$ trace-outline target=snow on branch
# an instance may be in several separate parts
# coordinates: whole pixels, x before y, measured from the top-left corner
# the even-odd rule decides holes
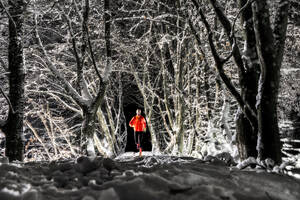
[[[76,102],[81,106],[85,105],[89,102],[88,101],[83,99],[77,92],[70,84],[52,62],[47,52],[44,47],[40,37],[39,34],[37,26],[37,16],[35,13],[35,21],[34,19],[35,25],[35,35],[38,41],[38,43],[45,57],[47,65],[51,71],[57,78],[63,82],[65,90],[69,93]]]

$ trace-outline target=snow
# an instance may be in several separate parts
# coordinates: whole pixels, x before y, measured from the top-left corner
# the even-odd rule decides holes
[[[258,174],[256,169],[251,170],[246,167],[243,171],[213,156],[206,161],[190,157],[181,157],[162,155],[155,155],[150,152],[144,152],[143,157],[139,157],[135,152],[128,152],[113,159],[98,157],[93,158],[85,157],[80,157],[76,160],[65,160],[53,161],[49,163],[45,162],[17,163],[19,164],[8,163],[0,165],[0,199],[6,200],[7,199],[41,200],[45,199],[50,200],[54,199],[59,200],[71,199],[86,200],[125,200],[140,199],[147,200],[158,199],[162,200],[167,199],[229,199],[233,200],[248,199],[284,199],[295,200],[300,199],[300,180],[282,174],[268,173],[262,170]],[[289,171],[299,176],[297,171]],[[253,162],[257,162],[254,158]],[[272,161],[264,161],[267,163]]]
[[[118,195],[114,189],[115,188],[108,188],[110,189],[103,190],[100,196],[99,200],[118,200],[120,199]]]
[[[31,185],[29,184],[24,184],[18,185],[16,184],[12,184],[5,187],[2,189],[1,190],[2,193],[6,193],[12,196],[19,197],[17,196],[21,196],[26,193],[31,189]]]
[[[300,69],[299,68],[295,68],[291,67],[289,68],[285,68],[281,69],[281,72],[285,73],[283,74],[288,74],[300,71]]]

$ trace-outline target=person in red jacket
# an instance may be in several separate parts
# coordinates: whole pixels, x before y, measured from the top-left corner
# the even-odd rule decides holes
[[[135,144],[137,145],[137,149],[140,149],[140,155],[141,153],[141,142],[143,137],[143,133],[146,132],[146,122],[145,118],[141,115],[141,109],[137,109],[136,112],[136,116],[133,117],[129,123],[129,126],[134,128],[134,136]]]

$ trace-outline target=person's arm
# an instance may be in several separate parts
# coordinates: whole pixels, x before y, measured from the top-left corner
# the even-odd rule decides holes
[[[130,127],[134,127],[135,121],[135,117],[133,117],[129,123],[129,125]]]

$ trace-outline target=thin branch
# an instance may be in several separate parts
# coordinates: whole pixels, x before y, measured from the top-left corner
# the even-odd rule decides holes
[[[74,108],[76,107],[71,106],[66,102],[63,100],[58,96],[54,94],[54,92],[49,91],[45,91],[31,90],[27,90],[27,92],[38,93],[46,94],[51,96],[58,102],[59,102],[66,107],[66,108],[79,114],[82,116],[82,111],[78,109]],[[58,93],[59,94],[65,96],[66,98],[70,98],[73,102],[73,99],[66,95],[65,95]]]
[[[245,115],[251,123],[252,127],[256,129],[257,125],[257,116],[254,110],[246,104],[242,97],[236,88],[235,88],[230,79],[225,73],[223,67],[225,61],[230,58],[228,58],[224,59],[220,57],[213,42],[212,32],[209,24],[206,19],[206,18],[203,13],[201,8],[199,7],[198,11],[208,33],[208,38],[211,51],[215,61],[217,70],[218,70],[219,74],[227,88],[236,100],[241,108]]]
[[[248,0],[244,6],[240,9],[238,13],[235,17],[232,25],[232,31],[231,35],[234,35],[234,31],[236,22],[241,13],[244,12],[245,9],[249,7],[247,6],[251,6],[251,4],[255,1],[257,0]]]
[[[288,13],[290,2],[289,0],[280,0],[279,3],[278,9],[277,9],[276,13],[274,26],[273,33],[275,41],[275,49],[276,53],[275,57],[278,58],[279,62],[282,62],[282,58],[283,56],[287,29]]]
[[[33,133],[34,135],[41,144],[43,147],[50,160],[54,160],[53,159],[48,150],[45,144],[41,138],[38,134],[36,130],[37,129],[34,129],[30,122],[29,123],[26,119],[25,122],[25,123]]]
[[[65,90],[67,91],[78,104],[81,107],[87,104],[88,102],[81,97],[77,92],[64,77],[58,70],[51,61],[47,52],[44,47],[39,35],[39,33],[37,27],[37,15],[35,15],[35,21],[34,19],[35,25],[35,35],[38,41],[38,43],[45,57],[47,64],[47,65],[51,71],[57,78],[63,82]]]
[[[5,6],[2,1],[3,0],[0,0],[0,5],[4,10],[8,17],[12,22],[15,28],[16,26],[15,21],[14,21],[12,16],[11,16],[9,12],[5,7]]]
[[[233,50],[233,57],[236,64],[238,68],[238,72],[239,74],[240,80],[243,80],[245,75],[245,71],[243,62],[241,54],[239,49],[237,45],[235,44],[236,42],[235,38],[234,38],[232,27],[230,22],[226,15],[224,13],[219,4],[216,0],[209,0],[215,12],[225,31]],[[197,8],[200,8],[200,6],[197,2],[198,6]],[[192,0],[193,2],[196,0]]]
[[[8,68],[5,64],[4,60],[0,57],[0,63],[6,72],[8,72]]]
[[[91,58],[94,68],[99,79],[101,80],[102,78],[97,67],[96,61],[95,58],[94,52],[92,48],[91,40],[90,39],[89,32],[87,29],[87,38],[89,49],[90,50]]]
[[[82,27],[83,35],[87,36],[85,37],[87,38],[82,38],[87,40],[88,45],[91,56],[91,61],[92,59],[93,66],[99,79],[101,80],[102,78],[97,67],[97,66],[94,53],[91,42],[89,34],[88,24],[89,16],[89,0],[85,0],[85,3],[83,13],[83,18]],[[85,43],[85,41],[82,42]],[[84,53],[83,51],[82,54]]]
[[[59,7],[58,9],[61,11],[62,15],[66,18],[70,35],[71,37],[72,45],[74,53],[75,59],[76,59],[77,69],[82,69],[83,67],[84,60],[82,51],[82,58],[80,58],[80,56],[77,50],[77,46],[76,37],[73,32],[72,23],[70,17]],[[83,94],[85,94],[86,95],[88,99],[92,99],[92,97],[88,89],[88,87],[85,79],[83,75],[82,77],[82,71],[79,75],[79,72],[77,75],[80,81],[79,81],[77,90],[81,92],[81,88],[83,90]],[[79,85],[82,84],[84,85]]]
[[[4,92],[2,88],[3,87],[0,87],[0,91],[2,95],[3,95],[7,102],[12,112],[12,114],[15,114],[15,112],[12,105],[10,100],[6,94]]]

